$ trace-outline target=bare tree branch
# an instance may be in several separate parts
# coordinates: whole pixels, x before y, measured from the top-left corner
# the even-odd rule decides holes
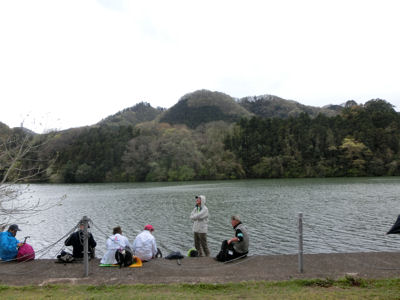
[[[42,204],[39,199],[33,199],[33,196],[27,198],[23,196],[30,192],[28,184],[20,184],[32,181],[36,178],[45,173],[45,169],[38,165],[39,161],[36,157],[44,143],[36,141],[33,136],[22,132],[14,132],[14,135],[10,136],[0,141],[0,228],[3,230],[11,222],[17,222],[49,209],[61,203],[61,199],[55,203],[51,204]]]

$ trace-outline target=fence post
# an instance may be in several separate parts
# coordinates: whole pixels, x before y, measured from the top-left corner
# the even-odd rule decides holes
[[[303,273],[303,224],[302,220],[303,216],[303,213],[299,213],[298,216],[298,227],[299,241],[298,260],[298,269],[299,273]]]
[[[89,237],[88,230],[88,225],[89,219],[87,216],[83,216],[82,221],[84,225],[84,266],[84,271],[85,277],[88,277],[89,271],[89,267],[88,244],[88,235]]]

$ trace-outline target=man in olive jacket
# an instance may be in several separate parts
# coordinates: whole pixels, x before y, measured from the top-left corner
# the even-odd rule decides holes
[[[247,256],[248,252],[249,244],[249,238],[247,230],[240,220],[240,217],[236,215],[231,217],[231,222],[232,226],[235,231],[235,236],[229,240],[225,240],[222,242],[221,249],[219,253],[215,259],[222,262],[231,260],[236,258],[243,257]]]

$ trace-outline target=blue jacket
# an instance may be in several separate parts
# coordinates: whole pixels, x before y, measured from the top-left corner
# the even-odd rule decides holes
[[[16,258],[18,252],[17,245],[19,242],[9,231],[5,231],[0,233],[0,258],[5,261],[12,260]]]

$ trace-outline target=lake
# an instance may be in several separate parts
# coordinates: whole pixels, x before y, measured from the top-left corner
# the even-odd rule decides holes
[[[42,250],[57,241],[71,229],[85,214],[91,219],[94,225],[91,230],[98,244],[96,253],[99,258],[105,252],[105,243],[107,235],[112,233],[112,228],[119,225],[131,242],[146,224],[152,224],[155,228],[154,234],[159,247],[165,255],[173,251],[187,252],[193,245],[192,223],[189,216],[195,204],[195,195],[206,195],[206,203],[210,213],[208,243],[213,256],[219,251],[222,240],[233,237],[233,232],[230,222],[230,215],[238,214],[248,229],[250,236],[250,255],[294,254],[298,252],[298,213],[303,212],[304,244],[304,253],[360,252],[381,251],[398,251],[400,247],[400,235],[385,235],[395,221],[400,211],[400,177],[373,178],[292,179],[291,179],[181,182],[163,183],[64,184],[31,184],[23,196],[30,197],[35,201],[39,199],[45,205],[57,203],[66,194],[66,198],[61,200],[61,204],[31,217],[23,223],[19,223],[22,230],[17,236],[21,241],[24,236],[30,235],[29,243],[33,245],[40,258],[53,258],[62,247],[64,239],[46,251]]]

